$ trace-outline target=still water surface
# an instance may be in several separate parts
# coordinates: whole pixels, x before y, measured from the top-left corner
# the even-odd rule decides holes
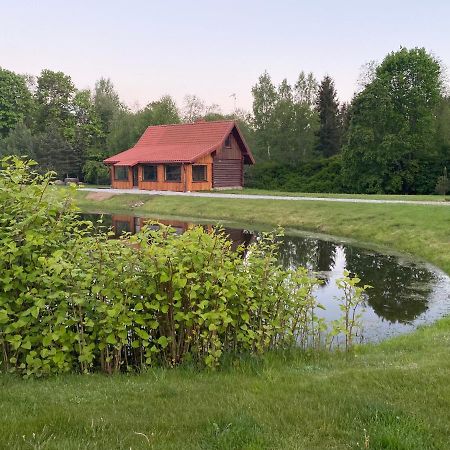
[[[364,326],[363,337],[365,342],[376,341],[414,330],[418,325],[430,323],[450,312],[450,279],[445,273],[430,265],[413,260],[407,257],[375,251],[355,245],[310,235],[287,235],[282,238],[280,250],[280,260],[285,268],[307,267],[311,271],[317,273],[324,282],[314,293],[325,309],[316,312],[328,321],[336,319],[341,315],[336,298],[342,295],[336,285],[336,280],[342,277],[345,269],[361,278],[363,284],[371,285],[362,318]],[[124,215],[104,215],[102,226],[112,227],[117,236],[125,232],[136,233],[148,219]],[[258,237],[258,231],[238,228],[223,228],[235,243],[248,245]],[[160,221],[172,226],[180,234],[194,224],[180,221]],[[102,216],[94,214],[84,214],[83,218],[95,222]]]

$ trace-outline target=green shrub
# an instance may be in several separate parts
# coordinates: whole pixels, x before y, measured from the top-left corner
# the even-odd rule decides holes
[[[30,165],[17,158],[8,158],[2,161],[3,169],[0,173],[0,257],[0,369],[30,376],[74,371],[85,372],[100,370],[108,373],[139,369],[152,365],[174,365],[188,361],[211,367],[217,366],[224,352],[260,354],[270,349],[300,344],[303,348],[321,343],[325,328],[314,312],[319,306],[312,292],[319,282],[304,269],[286,270],[279,265],[277,235],[265,234],[245,250],[241,247],[235,249],[222,231],[194,227],[179,237],[171,228],[159,224],[147,225],[136,235],[111,240],[112,233],[96,229],[91,222],[78,220],[69,190],[48,190],[52,174],[43,176],[33,172]]]
[[[87,160],[83,167],[83,172],[84,182],[91,184],[99,184],[110,185],[110,173],[108,167],[101,161],[91,160]]]
[[[278,190],[292,192],[325,192],[338,193],[343,192],[341,173],[341,159],[339,155],[331,158],[304,162],[294,166],[272,162],[267,162],[258,164],[247,169],[246,176],[246,186],[253,188]]]

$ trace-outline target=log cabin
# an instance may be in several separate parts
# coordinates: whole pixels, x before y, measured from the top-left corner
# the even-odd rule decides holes
[[[254,164],[254,158],[235,121],[225,120],[212,122],[200,121],[190,124],[182,124],[149,126],[134,147],[105,159],[104,163],[110,168],[111,187],[121,189],[165,190],[182,192],[232,188],[242,188],[244,183],[244,164]]]

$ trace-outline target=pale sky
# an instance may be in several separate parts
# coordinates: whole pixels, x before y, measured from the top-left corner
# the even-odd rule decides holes
[[[231,94],[236,93],[238,107],[251,110],[251,88],[263,71],[267,69],[277,84],[285,77],[293,84],[301,70],[313,72],[319,80],[327,73],[334,78],[340,100],[349,100],[354,92],[361,65],[371,60],[381,60],[387,53],[401,47],[423,46],[439,57],[445,65],[450,65],[450,0],[379,0],[375,1],[289,0],[229,0],[225,1],[205,0],[124,0],[0,0],[0,66],[19,73],[38,74],[44,68],[62,71],[71,76],[78,88],[92,88],[96,80],[102,76],[111,78],[122,100],[130,106],[143,106],[165,94],[173,95],[180,107],[185,94],[196,94],[208,103],[218,103],[226,114],[234,108]]]

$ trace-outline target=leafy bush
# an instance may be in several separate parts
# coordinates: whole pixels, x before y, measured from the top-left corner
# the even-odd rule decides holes
[[[110,175],[109,170],[102,161],[87,160],[83,167],[83,175],[85,183],[94,184],[110,184]]]
[[[444,167],[443,174],[442,176],[439,176],[436,185],[435,189],[438,194],[443,195],[445,196],[450,189],[450,182],[447,173],[447,169],[448,168]]]
[[[343,191],[341,176],[341,160],[340,155],[326,159],[314,160],[302,163],[294,166],[272,162],[261,163],[251,167],[247,170],[246,177],[246,186],[253,188],[279,190],[293,192],[325,192],[338,193]]]
[[[246,187],[261,189],[277,190],[290,192],[335,193],[388,193],[393,194],[402,192],[401,188],[397,187],[384,191],[373,181],[367,172],[364,183],[357,186],[345,182],[342,173],[342,157],[338,155],[330,158],[314,160],[295,165],[282,164],[275,162],[263,162],[250,167],[246,171]],[[411,194],[435,194],[436,182],[437,178],[442,175],[442,166],[450,164],[447,154],[443,154],[418,161],[415,167],[414,176],[410,183]]]
[[[8,158],[2,161],[3,169],[0,173],[0,250],[0,360],[2,369],[27,375],[39,375],[74,371],[85,372],[99,370],[110,373],[158,364],[173,365],[189,361],[215,368],[224,352],[262,353],[268,349],[284,347],[298,343],[305,348],[320,342],[324,326],[314,312],[320,305],[311,293],[319,282],[304,269],[286,270],[278,264],[276,235],[264,234],[244,252],[244,248],[233,249],[231,243],[221,231],[194,227],[179,237],[170,227],[147,225],[138,235],[110,240],[112,233],[93,229],[93,223],[77,219],[69,190],[48,190],[52,174],[42,175],[34,173],[29,165],[17,158]]]

